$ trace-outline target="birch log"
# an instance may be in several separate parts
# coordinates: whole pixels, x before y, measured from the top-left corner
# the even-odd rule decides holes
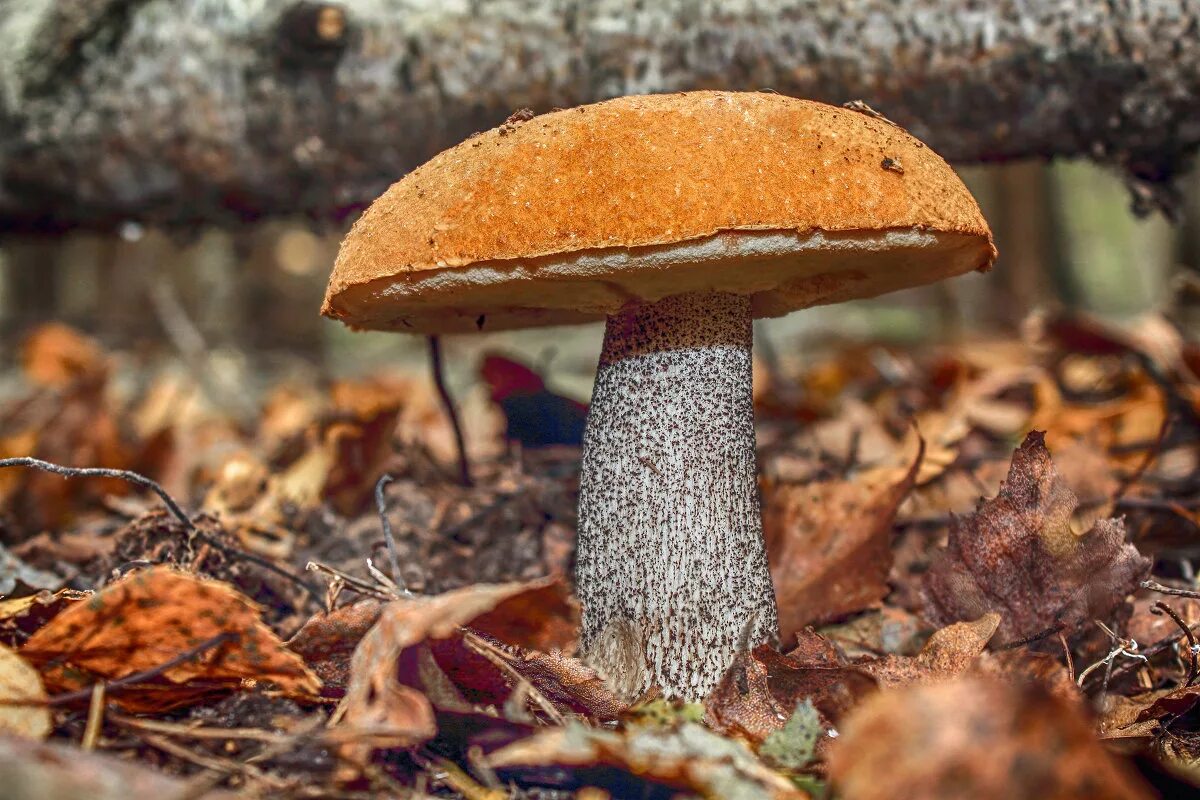
[[[294,0],[0,0],[0,228],[111,227],[128,218],[180,225],[296,212],[334,219],[360,206],[413,166],[472,132],[498,124],[519,106],[541,111],[624,94],[706,87],[771,90],[835,102],[861,98],[958,163],[1037,156],[1086,156],[1117,165],[1131,177],[1143,206],[1171,201],[1170,183],[1200,139],[1200,0],[835,0],[360,0],[342,5]]]

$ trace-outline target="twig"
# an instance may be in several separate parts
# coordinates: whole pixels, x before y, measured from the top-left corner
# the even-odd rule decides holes
[[[392,580],[401,593],[409,594],[401,573],[393,532],[387,513],[386,500],[384,491],[387,484],[391,483],[393,479],[391,475],[385,473],[379,479],[375,487],[375,498],[381,525],[385,538],[392,571]]]
[[[68,467],[31,457],[18,457],[14,458],[0,459],[0,468],[21,466],[39,469],[66,477],[100,477],[120,479],[132,483],[155,493],[174,516],[190,531],[196,531],[196,526],[179,505],[160,484],[138,473],[126,470],[103,468],[84,468]]]
[[[106,691],[106,683],[100,680],[92,688],[88,717],[81,743],[82,749],[86,751],[94,750],[99,739],[104,719]]]
[[[128,675],[122,678],[107,682],[106,690],[110,692],[130,685],[144,682],[160,675],[170,669],[197,657],[206,651],[237,638],[237,634],[227,631],[216,635],[181,653],[168,661],[157,666]],[[51,697],[45,701],[48,706],[65,705],[89,698],[93,695],[94,687],[87,688]]]
[[[0,458],[0,468],[20,466],[38,469],[67,477],[104,477],[124,480],[156,494],[174,517],[181,523],[190,534],[223,553],[253,563],[294,583],[306,591],[319,605],[321,601],[321,595],[318,589],[310,585],[300,577],[266,559],[240,549],[226,545],[200,530],[177,502],[161,485],[149,478],[133,471],[117,469],[69,467],[30,457]]]
[[[1181,633],[1166,637],[1147,647],[1141,651],[1144,656],[1151,658],[1173,646],[1184,638],[1183,634]],[[1122,677],[1138,665],[1131,663],[1115,669],[1112,677],[1115,679]],[[1194,634],[1200,627],[1200,622],[1188,627]]]
[[[310,561],[306,566],[306,570],[319,572],[331,576],[335,579],[341,581],[352,590],[364,595],[383,600],[394,599],[391,595],[383,591],[377,586],[330,566],[317,562]],[[333,611],[332,607],[328,610]]]
[[[1149,660],[1145,654],[1139,652],[1139,646],[1135,640],[1120,637],[1102,622],[1096,619],[1096,623],[1105,633],[1113,643],[1113,647],[1103,659],[1092,664],[1079,674],[1076,681],[1078,686],[1082,687],[1088,675],[1103,664],[1105,668],[1104,678],[1100,691],[1101,698],[1106,694],[1113,670],[1113,662],[1119,656],[1149,664]]]
[[[1145,580],[1140,584],[1141,588],[1165,594],[1189,598],[1200,599],[1200,591],[1182,589],[1166,586],[1155,581],[1151,580]]]
[[[249,728],[235,728],[201,727],[187,724],[142,718],[118,713],[110,713],[111,720],[118,725],[152,732],[198,739],[229,740],[247,740],[273,744],[294,743],[298,737],[293,734],[278,733],[266,730]]]
[[[233,774],[238,773],[262,782],[276,789],[285,789],[291,786],[291,783],[267,773],[252,765],[217,756],[196,753],[161,735],[148,733],[142,733],[139,738],[156,748],[176,757],[207,769],[224,774]]]
[[[518,685],[522,683],[527,685],[530,696],[541,708],[551,721],[558,725],[564,724],[564,716],[546,697],[511,665],[507,662],[504,654],[484,639],[473,633],[467,631],[463,637],[463,642],[467,647],[485,658],[505,674]]]
[[[1073,657],[1071,651],[1064,633],[1060,630],[1058,633],[1058,637],[1063,649],[1065,655],[1069,678],[1074,683],[1076,679]]]
[[[1063,631],[1065,626],[1061,621],[1052,626],[1022,639],[1007,643],[995,649],[1002,651],[1010,650],[1040,641]]]
[[[1184,688],[1188,688],[1195,682],[1200,666],[1197,661],[1200,650],[1197,646],[1195,635],[1177,613],[1162,601],[1156,601],[1151,609],[1152,613],[1166,614],[1181,630],[1188,640],[1189,666],[1188,673]]]
[[[445,382],[440,340],[439,336],[429,336],[428,341],[431,370],[433,379],[445,412],[452,426],[457,449],[459,480],[464,487],[472,486],[470,467],[465,448],[465,442],[456,406]]]

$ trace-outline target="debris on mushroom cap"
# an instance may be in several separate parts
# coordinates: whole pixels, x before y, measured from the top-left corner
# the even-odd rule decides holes
[[[485,314],[488,330],[602,319],[632,299],[651,302],[673,294],[710,289],[751,295],[754,316],[779,316],[797,308],[870,296],[990,266],[995,256],[990,231],[969,191],[941,158],[894,124],[864,113],[774,94],[706,91],[619,99],[530,118],[520,112],[503,125],[440,154],[399,181],[369,208],[343,241],[322,311],[357,327],[435,332],[472,330]]]

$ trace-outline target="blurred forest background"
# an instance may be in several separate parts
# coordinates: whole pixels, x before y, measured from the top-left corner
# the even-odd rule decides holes
[[[419,337],[353,332],[317,313],[344,226],[287,218],[248,224],[205,226],[182,232],[127,221],[112,232],[72,231],[62,235],[10,235],[0,239],[0,309],[4,350],[9,353],[29,328],[52,318],[81,328],[114,348],[128,349],[145,358],[179,358],[227,374],[226,380],[254,391],[254,375],[302,371],[343,376],[386,365],[423,370],[425,342]],[[761,322],[758,332],[784,361],[800,357],[806,348],[854,338],[910,343],[963,335],[1013,334],[1031,310],[1077,309],[1124,322],[1147,312],[1169,312],[1183,325],[1200,297],[1200,179],[1193,173],[1183,178],[1185,200],[1177,225],[1156,211],[1142,217],[1132,212],[1129,190],[1114,171],[1079,159],[1052,163],[1033,159],[1002,165],[956,165],[992,224],[1001,256],[991,274],[965,276],[947,284]],[[464,390],[475,380],[475,367],[482,349],[502,349],[535,364],[551,365],[555,376],[586,399],[600,344],[599,325],[547,332],[538,330],[453,338],[446,344],[451,381]]]
[[[941,287],[761,323],[765,356],[787,361],[820,341],[871,338],[902,340],[1014,331],[1032,308],[1066,306],[1124,319],[1152,309],[1186,317],[1200,267],[1200,179],[1183,176],[1195,135],[1195,18],[1188,5],[995,3],[985,9],[958,3],[785,0],[731,5],[682,2],[582,4],[565,0],[497,0],[489,3],[143,2],[0,2],[0,343],[8,364],[23,334],[47,319],[68,322],[138,359],[171,358],[205,374],[208,386],[250,396],[280,374],[335,375],[423,363],[425,344],[415,337],[355,335],[316,315],[340,236],[363,205],[415,163],[526,106],[537,112],[621,94],[694,88],[765,89],[841,103],[859,98],[904,125],[956,164],[994,228],[1001,255],[993,275],[967,277]],[[551,370],[562,389],[586,399],[600,339],[598,328],[457,338],[446,344],[451,384],[463,391],[473,382],[481,348],[503,349]]]

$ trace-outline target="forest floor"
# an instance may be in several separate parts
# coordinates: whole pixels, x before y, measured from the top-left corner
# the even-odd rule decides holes
[[[617,696],[577,655],[578,608],[572,593],[578,449],[507,450],[497,438],[478,448],[470,488],[456,481],[450,431],[431,386],[407,375],[277,386],[247,415],[220,409],[186,373],[126,374],[123,357],[58,324],[36,330],[22,348],[22,390],[0,409],[0,458],[34,457],[50,464],[129,471],[125,476],[71,476],[19,465],[0,470],[0,775],[17,800],[236,797],[666,798],[1157,797],[1200,787],[1200,589],[1192,565],[1200,555],[1200,349],[1159,316],[1120,329],[1085,318],[1041,317],[1018,339],[971,340],[911,350],[860,344],[810,360],[793,375],[759,369],[755,389],[766,540],[780,608],[781,642],[742,653],[702,705]]]

